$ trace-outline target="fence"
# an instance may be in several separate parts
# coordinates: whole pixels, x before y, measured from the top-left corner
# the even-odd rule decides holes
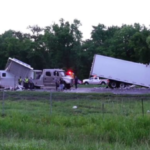
[[[52,115],[52,114],[56,115],[60,114],[67,115],[101,115],[104,116],[102,117],[115,115],[128,116],[146,115],[150,113],[150,95],[124,95],[102,94],[90,94],[92,93],[86,94],[71,93],[55,92],[35,92],[31,91],[25,92],[13,92],[1,91],[0,94],[0,99],[1,103],[0,107],[1,113],[2,116],[9,115],[17,114],[17,113],[21,114],[40,115]]]

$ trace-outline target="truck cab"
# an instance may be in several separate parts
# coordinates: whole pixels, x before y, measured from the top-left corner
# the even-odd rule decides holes
[[[71,88],[73,85],[73,80],[70,76],[66,76],[65,73],[65,71],[61,69],[45,69],[41,70],[34,70],[33,80],[34,84],[35,87],[39,88],[45,86],[55,86],[56,80],[60,80],[61,77],[64,80],[66,88]]]

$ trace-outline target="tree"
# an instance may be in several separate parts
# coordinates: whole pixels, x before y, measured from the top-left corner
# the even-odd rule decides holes
[[[57,67],[61,68],[68,69],[72,68],[76,73],[79,68],[80,62],[79,60],[80,58],[81,43],[82,33],[79,31],[80,21],[76,20],[71,24],[69,22],[65,22],[62,18],[60,21],[60,24],[54,24],[45,28],[44,40],[46,45],[48,49],[49,55],[50,60],[51,60],[49,65],[53,68]]]

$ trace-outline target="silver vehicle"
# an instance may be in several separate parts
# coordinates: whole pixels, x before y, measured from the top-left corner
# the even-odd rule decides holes
[[[34,86],[38,88],[40,88],[44,86],[55,86],[56,82],[56,80],[60,80],[60,78],[62,78],[64,82],[65,86],[65,88],[70,89],[73,85],[73,78],[69,76],[67,76],[65,75],[65,71],[61,69],[44,69],[42,70],[34,70],[33,74],[33,78]]]

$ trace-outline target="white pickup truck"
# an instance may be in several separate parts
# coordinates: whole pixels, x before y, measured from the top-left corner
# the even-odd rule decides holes
[[[108,81],[107,79],[102,79],[99,77],[90,77],[89,79],[85,79],[83,80],[83,84],[87,84],[85,85],[90,84],[96,84],[105,85],[109,82]]]

